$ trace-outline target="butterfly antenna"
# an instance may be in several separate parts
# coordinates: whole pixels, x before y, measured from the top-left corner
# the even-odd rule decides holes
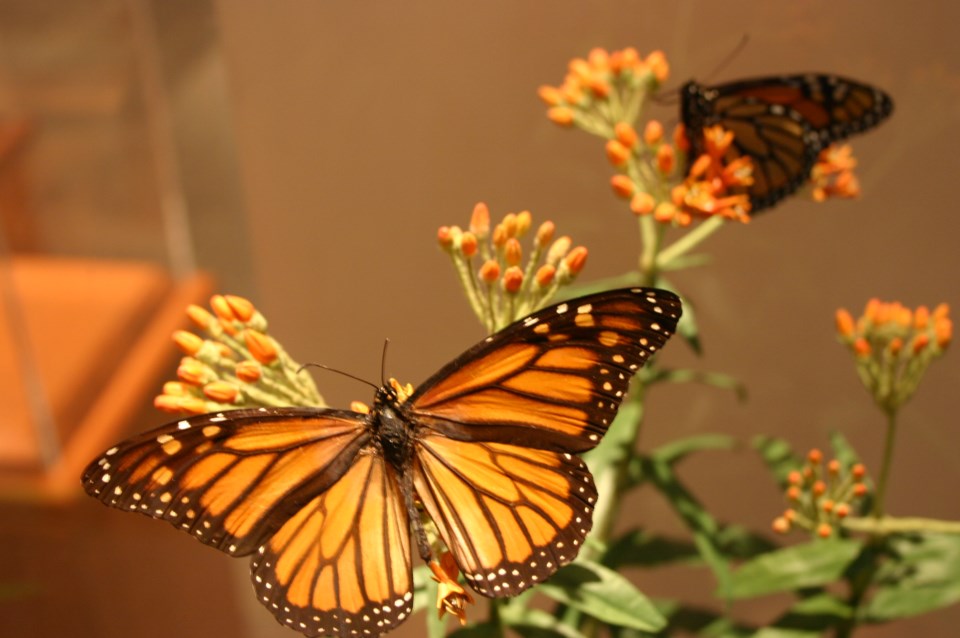
[[[385,372],[387,351],[389,343],[389,339],[385,339],[382,351],[381,364],[381,378],[382,386],[385,387],[387,386],[387,382],[385,376]]]
[[[380,389],[377,385],[367,380],[341,370],[327,366],[327,365],[316,363],[305,363],[298,368],[297,373],[298,374],[305,369],[309,367],[315,367],[347,377],[370,386],[376,390]]]
[[[707,81],[712,82],[719,73],[725,68],[744,50],[748,43],[750,38],[749,33],[744,33],[738,43],[705,77]]]

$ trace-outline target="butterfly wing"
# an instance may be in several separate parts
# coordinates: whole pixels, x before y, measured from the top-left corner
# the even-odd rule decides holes
[[[299,509],[338,480],[370,436],[362,416],[352,412],[298,408],[265,409],[260,408],[201,415],[174,422],[128,440],[109,450],[86,468],[82,480],[86,491],[107,505],[165,520],[209,545],[236,556],[252,553]]]
[[[481,594],[491,597],[513,596],[551,576],[558,569],[575,558],[592,523],[592,512],[597,494],[589,472],[581,459],[571,454],[506,444],[456,441],[440,435],[429,435],[420,439],[414,480],[418,495],[470,585]]]
[[[472,347],[420,386],[404,406],[421,430],[464,441],[498,442],[561,452],[583,452],[596,446],[612,421],[636,371],[663,346],[675,329],[681,313],[679,298],[669,292],[649,287],[608,291],[548,307],[505,328]]]
[[[273,612],[279,622],[308,635],[364,636],[381,634],[405,620],[412,611],[412,568],[408,517],[396,473],[371,446],[361,452],[341,479],[294,514],[259,550],[253,561],[252,579],[259,600]]]
[[[798,189],[807,179],[820,151],[831,143],[876,126],[893,112],[893,104],[889,95],[872,86],[834,75],[820,74],[798,75],[749,79],[708,88],[691,81],[682,90],[682,116],[691,145],[690,157],[695,158],[703,152],[702,128],[717,124],[734,133],[734,142],[726,158],[727,162],[745,154],[753,160],[754,184],[743,189],[750,197],[753,213],[769,207]]]
[[[657,289],[639,288],[608,291],[551,306],[515,323],[470,349],[418,388],[403,407],[418,427],[414,479],[417,494],[472,587],[481,594],[494,597],[514,595],[545,579],[576,556],[590,527],[597,493],[585,463],[572,453],[592,449],[609,427],[636,371],[663,346],[675,329],[682,310],[674,294]]]

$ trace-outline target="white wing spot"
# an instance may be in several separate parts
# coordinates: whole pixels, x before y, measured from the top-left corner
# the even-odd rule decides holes
[[[588,303],[580,306],[577,309],[577,313],[580,314],[586,314],[591,312],[592,310],[592,305]]]
[[[568,304],[564,303],[557,306],[556,311],[558,314],[562,314],[568,311],[569,307]]]
[[[104,473],[101,479],[104,483],[110,482],[111,477],[109,473]]]
[[[173,436],[166,434],[162,434],[156,438],[157,443],[162,445],[167,443],[173,440]]]
[[[108,450],[105,453],[106,456],[110,456],[114,454],[118,451],[118,447],[113,447]]]

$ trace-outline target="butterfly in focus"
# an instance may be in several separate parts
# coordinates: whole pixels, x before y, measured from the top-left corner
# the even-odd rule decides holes
[[[413,612],[412,544],[426,563],[435,560],[422,517],[429,517],[472,590],[489,597],[513,596],[544,580],[576,557],[591,526],[597,494],[590,472],[577,454],[595,448],[612,422],[634,374],[673,334],[682,309],[675,294],[650,287],[607,291],[547,307],[484,339],[447,364],[405,399],[387,385],[378,389],[370,412],[301,407],[244,409],[196,416],[173,422],[112,447],[87,467],[82,478],[85,491],[107,505],[161,519],[232,556],[252,555],[252,578],[257,597],[284,624],[307,635],[377,636],[403,622]]]
[[[802,74],[742,80],[710,87],[688,81],[681,90],[681,115],[690,143],[689,157],[694,160],[704,151],[702,128],[718,124],[734,134],[734,140],[724,159],[726,164],[742,156],[750,157],[753,164],[753,185],[731,189],[732,193],[745,193],[749,196],[752,214],[768,208],[794,192],[807,180],[820,152],[833,143],[876,126],[892,113],[893,103],[889,95],[870,85],[830,74]]]

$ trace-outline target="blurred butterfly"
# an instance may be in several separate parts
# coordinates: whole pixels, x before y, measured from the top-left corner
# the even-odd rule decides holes
[[[734,133],[734,141],[726,157],[727,163],[741,156],[749,156],[753,162],[754,185],[733,192],[745,192],[749,195],[753,213],[772,206],[795,191],[807,180],[820,152],[832,143],[876,126],[891,114],[894,105],[889,95],[872,86],[833,75],[821,74],[804,74],[743,80],[711,87],[689,82],[682,89],[681,115],[691,145],[689,157],[693,160],[704,151],[702,128],[717,124]]]
[[[607,291],[544,308],[476,344],[437,372],[404,401],[393,388],[380,387],[369,414],[334,409],[294,408],[245,409],[186,418],[135,437],[108,450],[85,470],[84,490],[108,505],[161,519],[232,556],[252,555],[252,578],[257,597],[282,623],[307,635],[378,635],[400,624],[413,611],[411,536],[425,562],[434,558],[420,514],[429,516],[473,590],[489,597],[513,596],[542,581],[576,557],[590,528],[597,493],[589,471],[577,454],[595,448],[614,419],[632,376],[673,334],[682,309],[676,295],[649,287]]]

